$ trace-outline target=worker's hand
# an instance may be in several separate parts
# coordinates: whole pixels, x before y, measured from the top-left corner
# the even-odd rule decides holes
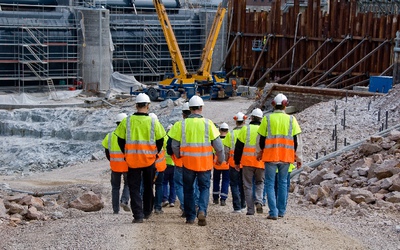
[[[263,152],[262,150],[259,152],[258,152],[256,157],[258,161],[261,161]]]
[[[223,162],[224,161],[220,161],[219,157],[217,157],[217,162],[216,160],[217,165],[221,165]]]
[[[235,164],[235,170],[239,172],[240,170],[240,165]]]
[[[299,161],[295,163],[297,163],[296,166],[297,164],[296,168],[299,169],[302,167],[302,163],[303,162]]]

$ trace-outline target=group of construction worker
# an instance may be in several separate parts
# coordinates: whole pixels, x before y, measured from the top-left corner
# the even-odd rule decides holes
[[[169,166],[173,166],[176,193],[187,224],[194,224],[196,219],[199,226],[205,226],[210,196],[211,179],[213,181],[212,196],[214,204],[226,205],[229,185],[232,193],[233,212],[240,213],[247,207],[247,215],[254,215],[255,212],[262,213],[266,198],[269,209],[268,219],[276,220],[285,215],[288,193],[289,167],[296,163],[297,168],[301,168],[301,130],[295,117],[284,112],[289,102],[284,94],[278,94],[272,102],[274,112],[266,115],[259,109],[254,109],[250,115],[250,123],[246,125],[246,116],[240,112],[234,116],[236,127],[231,131],[225,122],[217,128],[213,121],[203,117],[204,102],[200,96],[193,96],[184,106],[182,111],[183,119],[168,127],[166,131],[155,115],[149,115],[150,99],[146,94],[142,93],[136,97],[136,112],[129,116],[120,113],[117,117],[117,128],[105,137],[102,144],[111,168],[112,204],[114,213],[118,213],[121,206],[125,211],[133,210],[133,223],[141,223],[153,213],[160,213],[164,193],[161,180],[157,181]],[[124,187],[120,198],[121,177],[129,188]],[[130,197],[130,209],[127,203]]]

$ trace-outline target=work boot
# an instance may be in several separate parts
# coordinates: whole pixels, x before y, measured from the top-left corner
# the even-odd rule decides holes
[[[226,201],[225,200],[221,200],[220,203],[221,206],[226,206]]]
[[[155,209],[154,212],[156,214],[162,214],[165,212],[163,210],[159,209]]]
[[[168,201],[164,201],[163,203],[162,201],[162,207],[165,207],[169,205],[169,202]]]
[[[141,218],[139,219],[133,219],[132,223],[143,223],[143,219]]]
[[[120,206],[124,211],[129,212],[131,211],[129,206],[127,206],[129,205],[125,203],[121,203]]]
[[[219,204],[219,200],[218,199],[214,199],[213,202],[213,204]]]
[[[256,205],[256,209],[257,213],[263,213],[263,211],[262,204],[258,203]]]
[[[206,217],[204,212],[202,211],[200,211],[198,215],[198,225],[201,226],[206,226],[207,222],[206,224]]]

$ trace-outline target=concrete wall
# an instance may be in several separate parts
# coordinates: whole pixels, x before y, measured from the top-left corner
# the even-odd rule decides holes
[[[112,71],[112,65],[111,61],[112,57],[111,44],[111,39],[109,23],[109,10],[105,9],[83,9],[76,9],[76,16],[80,18],[81,28],[81,51],[82,65],[81,63],[82,76],[85,90],[93,90],[97,91],[108,90],[110,86],[109,84]]]

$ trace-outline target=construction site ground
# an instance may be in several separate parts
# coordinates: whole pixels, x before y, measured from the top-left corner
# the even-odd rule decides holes
[[[371,221],[365,221],[361,218],[355,218],[349,214],[333,214],[328,210],[303,204],[297,204],[294,196],[289,197],[288,214],[282,219],[276,221],[266,220],[268,207],[264,207],[265,213],[252,216],[231,213],[232,205],[230,198],[226,207],[210,204],[206,227],[185,224],[185,219],[180,217],[181,213],[178,206],[164,208],[165,213],[160,215],[153,215],[142,224],[132,224],[132,213],[122,211],[117,216],[112,213],[111,204],[108,165],[107,161],[97,161],[87,164],[70,167],[33,175],[25,178],[1,177],[4,181],[23,190],[30,190],[39,188],[43,190],[61,190],[75,185],[101,191],[106,204],[105,208],[97,212],[84,212],[72,209],[64,214],[65,218],[47,221],[31,221],[26,224],[12,227],[4,223],[0,224],[0,249],[384,249],[386,238],[397,235],[381,229],[382,220],[380,216]],[[397,249],[392,246],[385,249]]]
[[[60,209],[58,219],[51,219],[43,221],[25,221],[21,224],[12,225],[6,220],[0,220],[0,249],[400,249],[400,236],[395,227],[399,224],[399,211],[391,210],[373,210],[367,213],[355,215],[352,211],[344,209],[338,210],[317,206],[304,201],[298,194],[290,194],[287,212],[284,218],[275,221],[267,219],[268,206],[264,207],[264,213],[247,216],[245,211],[240,214],[232,213],[232,203],[229,195],[226,206],[214,205],[210,201],[206,227],[185,224],[185,219],[180,217],[181,213],[177,202],[176,207],[166,207],[163,214],[158,215],[154,214],[142,224],[132,224],[132,213],[121,211],[118,215],[112,214],[109,165],[106,158],[72,165],[50,171],[12,174],[0,176],[0,183],[20,190],[51,191],[63,191],[73,188],[91,190],[102,195],[106,207],[96,212],[85,212],[74,209]],[[320,133],[327,125],[317,123],[316,110],[322,114],[332,112],[332,102],[297,114],[304,133],[305,158],[307,162],[313,160],[315,150],[328,150],[327,144],[332,144],[330,138],[332,121],[324,137]],[[233,123],[232,116],[239,111],[245,111],[252,104],[253,100],[239,97],[221,101],[206,101],[204,115],[216,122],[228,121],[231,127]],[[348,116],[346,133],[353,134],[360,133],[360,127],[368,132],[365,136],[361,134],[352,140],[358,140],[371,134],[364,120],[356,117],[354,123]],[[399,107],[398,92],[388,97],[394,98],[386,101],[392,108]],[[347,100],[362,104],[363,111],[367,109],[368,99],[356,98]],[[0,189],[1,198],[9,194],[5,189]],[[398,122],[397,110],[390,119]],[[352,111],[357,110],[351,103]],[[384,101],[376,100],[376,104]],[[379,127],[380,123],[373,126]]]

